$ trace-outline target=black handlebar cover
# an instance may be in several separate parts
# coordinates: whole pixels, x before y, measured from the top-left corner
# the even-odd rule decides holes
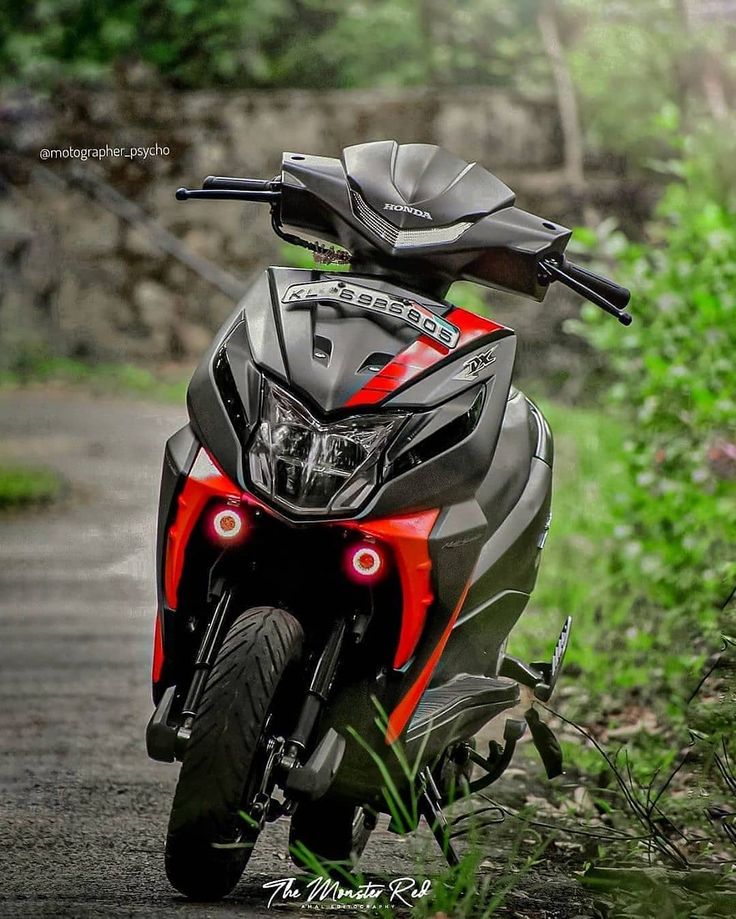
[[[598,293],[619,309],[624,309],[629,304],[631,297],[631,292],[626,288],[607,278],[575,264],[565,259],[562,266],[569,275],[590,289]]]
[[[236,177],[212,176],[207,176],[201,185],[203,189],[237,190],[240,191],[270,191],[274,190],[272,180],[259,179]]]
[[[396,252],[394,241],[374,229],[355,213],[346,180],[346,165],[337,160],[284,153],[281,176],[269,179],[209,175],[203,182],[201,189],[177,189],[176,199],[234,200],[270,203],[275,231],[286,238],[279,228],[286,226],[338,244],[353,254],[356,264],[387,254],[392,258],[411,254],[413,267],[426,273],[429,260],[424,256],[432,251],[433,283],[446,290],[446,282],[461,277],[542,300],[551,281],[560,281],[625,324],[631,323],[631,316],[624,311],[631,298],[630,291],[611,280],[568,261],[564,254],[571,232],[511,206],[495,209],[489,204],[488,213],[473,222],[470,230],[457,241],[445,242],[418,252]],[[295,237],[289,241],[311,246]]]

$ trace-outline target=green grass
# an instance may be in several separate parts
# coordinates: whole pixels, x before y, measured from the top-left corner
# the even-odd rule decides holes
[[[12,369],[0,373],[0,387],[12,387],[42,383],[78,387],[97,394],[117,394],[145,398],[170,403],[184,403],[189,373],[179,368],[169,371],[152,371],[146,368],[127,363],[93,363],[69,358],[45,356],[30,356],[17,361]]]
[[[540,405],[551,426],[555,441],[555,458],[551,529],[543,553],[537,586],[527,610],[512,635],[510,651],[527,660],[546,658],[566,615],[573,615],[573,636],[568,654],[568,666],[582,671],[596,683],[596,668],[601,664],[599,646],[601,633],[610,623],[606,592],[608,573],[607,554],[615,522],[614,508],[624,467],[619,458],[626,427],[611,415],[594,410],[541,401]]]
[[[0,466],[0,510],[15,509],[24,507],[31,504],[43,503],[55,500],[60,494],[62,487],[62,482],[56,474],[49,470]]]
[[[625,661],[617,660],[613,669],[607,647],[621,629],[627,629],[626,611],[617,606],[611,596],[608,558],[616,521],[615,508],[624,469],[620,456],[626,433],[626,425],[614,416],[594,409],[568,406],[539,399],[540,406],[549,422],[555,438],[555,457],[552,505],[552,524],[542,557],[537,584],[528,607],[512,634],[509,644],[510,652],[523,660],[546,660],[566,616],[573,616],[573,631],[566,661],[566,675],[574,678],[580,707],[567,711],[577,717],[583,713],[586,700],[610,693],[613,683],[622,688],[639,677]]]

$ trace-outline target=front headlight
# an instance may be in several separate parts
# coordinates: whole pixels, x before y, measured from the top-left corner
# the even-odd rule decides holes
[[[378,466],[384,448],[406,418],[405,414],[355,416],[331,423],[321,423],[304,407],[278,386],[266,380],[263,385],[260,422],[251,442],[248,453],[250,474],[253,485],[278,503],[304,512],[337,514],[358,509],[377,482]]]

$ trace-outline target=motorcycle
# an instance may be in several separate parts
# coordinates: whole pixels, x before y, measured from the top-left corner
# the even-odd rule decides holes
[[[310,853],[329,863],[353,865],[381,814],[392,813],[391,829],[407,833],[425,818],[451,865],[458,860],[446,807],[454,798],[479,792],[503,773],[527,724],[550,777],[562,772],[559,746],[532,706],[523,718],[510,716],[522,693],[548,701],[558,679],[571,631],[568,617],[547,662],[524,663],[506,652],[507,638],[530,598],[550,523],[553,441],[540,409],[511,383],[517,337],[510,328],[452,305],[444,297],[453,281],[465,279],[542,301],[553,282],[560,282],[628,325],[630,291],[566,259],[570,230],[515,207],[515,194],[494,175],[433,145],[382,141],[347,147],[340,158],[284,153],[279,177],[269,180],[210,176],[199,189],[178,189],[177,199],[261,202],[270,206],[273,231],[285,241],[306,247],[316,257],[314,270],[271,266],[257,279],[222,327],[193,375],[187,397],[189,420],[166,444],[161,485],[157,549],[158,595],[152,676],[155,710],[146,731],[148,754],[157,761],[182,761],[166,840],[166,870],[173,887],[192,899],[216,900],[234,889],[266,821],[289,817],[291,855],[302,866]],[[493,719],[503,719],[503,742],[491,741],[487,756],[476,751],[473,736]]]

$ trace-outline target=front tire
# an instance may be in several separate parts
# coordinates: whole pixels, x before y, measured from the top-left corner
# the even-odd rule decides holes
[[[248,803],[260,780],[258,756],[260,742],[278,690],[282,688],[288,672],[301,656],[304,630],[292,615],[280,609],[261,607],[244,612],[233,622],[218,653],[205,688],[184,757],[173,802],[166,841],[166,871],[170,882],[178,891],[193,900],[210,901],[221,899],[235,887],[251,854],[259,831],[248,827],[238,812]]]

